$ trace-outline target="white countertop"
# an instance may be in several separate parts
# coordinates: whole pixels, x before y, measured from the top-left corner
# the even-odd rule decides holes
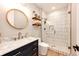
[[[27,37],[29,38],[25,38],[14,41],[6,42],[0,44],[0,55],[3,55],[16,49],[27,44],[32,42],[38,39],[34,38],[35,37]]]

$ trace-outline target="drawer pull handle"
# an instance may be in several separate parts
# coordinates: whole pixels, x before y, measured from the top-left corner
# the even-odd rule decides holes
[[[17,53],[13,56],[17,56],[23,53],[19,52]]]
[[[37,49],[38,48],[34,48],[33,51]]]

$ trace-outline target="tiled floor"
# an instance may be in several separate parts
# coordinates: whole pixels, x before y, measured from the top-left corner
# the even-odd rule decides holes
[[[48,50],[48,52],[47,56],[64,56],[64,54],[62,53],[57,52],[52,50]]]

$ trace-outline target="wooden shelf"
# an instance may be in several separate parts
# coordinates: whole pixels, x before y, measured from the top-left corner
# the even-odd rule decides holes
[[[33,17],[32,19],[41,21],[41,19],[36,17]]]
[[[33,23],[35,24],[31,24],[34,26],[41,26],[41,24]]]
[[[38,14],[34,14],[33,18],[32,16],[33,22],[33,24],[32,25],[36,27],[40,27],[41,25],[41,18]]]

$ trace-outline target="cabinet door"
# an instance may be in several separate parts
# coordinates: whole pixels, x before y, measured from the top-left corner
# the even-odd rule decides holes
[[[32,56],[36,53],[37,56],[38,54],[38,41],[35,41],[31,43],[31,46],[30,44],[28,49],[27,47],[22,51],[24,56]]]
[[[24,57],[25,56],[32,56],[32,51],[33,47],[32,46],[28,46],[30,47],[22,51]]]

